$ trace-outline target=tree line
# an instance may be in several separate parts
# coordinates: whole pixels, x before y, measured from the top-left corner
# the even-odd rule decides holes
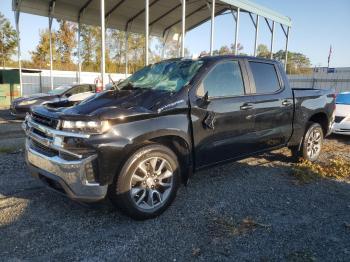
[[[51,31],[53,68],[56,70],[69,70],[73,71],[77,70],[79,53],[78,52],[77,34],[78,28],[76,23],[60,20],[58,20],[58,29]],[[80,52],[82,71],[99,71],[101,63],[101,31],[99,27],[87,25],[81,25]],[[105,34],[106,44],[106,72],[114,73],[116,72],[125,73],[126,43],[126,37],[125,32],[114,29],[107,29]],[[0,12],[0,42],[1,62],[2,66],[17,67],[17,62],[12,59],[17,51],[17,39],[16,32],[10,22]],[[50,65],[50,54],[49,29],[44,29],[39,32],[39,42],[34,50],[30,51],[30,60],[21,61],[24,68],[49,69]],[[128,71],[131,73],[144,66],[145,42],[145,35],[129,33],[127,38],[128,50],[127,54],[128,64]],[[179,56],[180,48],[178,41],[172,40],[166,43],[165,49],[162,42],[158,37],[150,37],[150,62],[153,63],[162,60],[162,58],[169,58]],[[287,73],[292,74],[306,74],[312,72],[310,59],[305,55],[301,53],[288,51],[288,56]],[[213,51],[213,55],[234,54],[234,45],[229,46],[223,45],[218,49]],[[257,56],[266,58],[270,58],[270,52],[266,45],[260,44],[257,50]],[[282,62],[285,60],[285,50],[280,50],[273,54],[273,58]],[[244,52],[244,47],[238,43],[238,53],[241,55],[248,55]],[[190,53],[186,48],[185,53],[187,57]],[[203,51],[200,55],[207,55],[207,51]]]

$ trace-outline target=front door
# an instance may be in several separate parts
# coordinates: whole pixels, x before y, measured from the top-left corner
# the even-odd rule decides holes
[[[254,151],[254,146],[251,142],[250,135],[251,137],[254,125],[254,109],[252,104],[253,100],[249,95],[249,84],[245,72],[244,63],[237,60],[225,60],[212,65],[211,69],[207,72],[196,88],[192,89],[191,100],[191,118],[192,124],[196,166],[200,168],[209,165],[244,155]]]

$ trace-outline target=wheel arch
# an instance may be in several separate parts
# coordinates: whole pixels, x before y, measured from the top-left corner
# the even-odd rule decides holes
[[[116,177],[127,160],[133,153],[141,148],[153,143],[160,144],[169,148],[173,151],[178,158],[178,160],[180,167],[181,178],[183,183],[186,184],[189,178],[193,172],[193,159],[192,155],[191,142],[186,133],[182,131],[172,130],[160,130],[156,132],[147,133],[135,138],[128,144],[122,149],[123,153],[118,164],[115,175]]]
[[[318,112],[318,113],[313,114],[309,119],[307,123],[310,122],[312,122],[320,124],[322,128],[324,134],[323,134],[325,137],[328,132],[329,126],[329,121],[326,113],[322,112]],[[306,129],[308,127],[305,127],[305,131]]]

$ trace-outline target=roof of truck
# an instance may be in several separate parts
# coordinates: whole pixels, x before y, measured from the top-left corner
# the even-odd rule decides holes
[[[228,54],[229,55],[223,55],[203,56],[196,58],[187,57],[177,58],[172,58],[164,60],[162,61],[172,61],[187,60],[191,60],[196,61],[194,60],[211,61],[215,61],[225,59],[244,59],[260,61],[268,62],[272,63],[271,62],[279,63],[279,61],[273,59],[269,59],[260,57],[248,56]]]

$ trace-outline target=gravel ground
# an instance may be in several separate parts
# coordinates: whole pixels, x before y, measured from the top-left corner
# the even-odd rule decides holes
[[[8,151],[12,152],[13,151],[23,150],[24,140],[23,135],[24,137],[24,133],[21,127],[21,125],[22,121],[10,115],[9,111],[8,109],[0,108],[0,152]]]
[[[92,206],[83,206],[73,202],[47,189],[39,182],[30,177],[23,160],[23,153],[19,151],[12,153],[0,153],[0,261],[34,260],[45,261],[49,260],[66,261],[82,260],[87,261],[113,260],[122,261],[308,261],[350,261],[350,183],[331,180],[319,180],[306,184],[298,184],[292,174],[287,150],[280,150],[254,158],[210,169],[196,173],[187,187],[181,187],[172,206],[159,218],[142,222],[134,221],[122,215],[108,203],[103,203]],[[326,151],[322,157],[326,159],[335,154],[334,148],[338,149],[346,157],[350,157],[348,137],[333,137],[326,142]]]

